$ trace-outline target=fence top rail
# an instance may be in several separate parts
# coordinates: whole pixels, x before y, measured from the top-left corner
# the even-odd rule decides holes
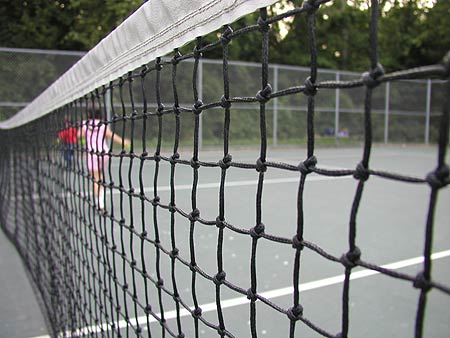
[[[83,56],[87,53],[83,51],[77,51],[55,50],[36,49],[22,48],[18,48],[0,47],[0,52],[15,53],[37,54],[61,55],[74,56]]]

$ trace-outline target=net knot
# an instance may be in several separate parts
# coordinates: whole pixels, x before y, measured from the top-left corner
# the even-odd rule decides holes
[[[311,14],[313,13],[319,8],[320,4],[318,1],[314,0],[305,0],[302,5],[302,9],[304,9],[307,13]]]
[[[218,273],[213,277],[213,281],[216,285],[220,285],[224,282],[226,275],[227,274],[223,271],[222,271]]]
[[[195,59],[198,59],[202,57],[202,51],[201,53],[200,48],[196,45],[193,50],[193,55]]]
[[[156,285],[157,283],[157,288],[162,288],[164,285],[164,280],[161,278],[158,279]]]
[[[193,158],[190,160],[190,164],[193,169],[198,169],[200,166],[199,161],[197,159]]]
[[[356,179],[364,181],[367,181],[370,175],[368,170],[361,161],[357,166],[353,176]]]
[[[224,229],[225,228],[225,224],[224,220],[220,218],[220,216],[216,217],[216,227],[220,229]]]
[[[226,45],[231,42],[231,36],[233,32],[232,28],[231,27],[227,25],[223,33],[222,34],[220,39],[223,45]]]
[[[159,153],[157,152],[155,152],[153,156],[153,160],[158,163],[159,162],[161,161],[161,157]]]
[[[147,304],[144,309],[144,310],[146,314],[150,314],[152,311],[152,306],[149,304]]]
[[[200,307],[196,307],[192,313],[193,317],[195,318],[199,318],[202,314],[202,309]]]
[[[250,229],[250,236],[255,239],[257,239],[261,237],[264,234],[265,226],[263,223],[259,223],[254,227]]]
[[[317,163],[317,159],[314,155],[312,156],[311,156],[304,161],[299,164],[298,167],[299,171],[304,175],[306,175],[312,172],[311,168],[315,167],[315,166]]]
[[[286,313],[288,317],[291,321],[298,321],[303,315],[303,307],[299,304],[294,307],[289,308]]]
[[[226,329],[222,327],[218,327],[217,330],[218,334],[222,337],[224,337],[226,332],[225,330]]]
[[[140,73],[140,75],[143,79],[145,77],[148,72],[148,66],[146,65],[142,65],[142,69]]]
[[[179,57],[180,59],[182,55],[178,49],[176,49],[173,56],[171,60],[171,62],[173,65],[177,65],[179,62]]]
[[[201,108],[203,104],[204,103],[200,100],[197,100],[193,106],[192,111],[194,114],[199,115],[202,111],[203,109]]]
[[[193,222],[197,220],[200,214],[199,208],[198,210],[197,208],[195,209],[190,213],[188,217],[191,222]]]
[[[430,282],[429,281],[425,276],[423,272],[422,272],[418,274],[417,275],[413,284],[414,287],[426,292],[430,290],[431,288]]]
[[[181,112],[180,107],[178,105],[174,104],[173,107],[173,111],[175,115],[179,115]]]
[[[269,24],[267,22],[265,17],[264,19],[261,15],[259,18],[258,16],[257,25],[259,26],[259,30],[264,33],[264,32],[268,32],[270,28]]]
[[[160,197],[158,196],[156,196],[152,199],[151,204],[156,207],[159,203],[160,201]]]
[[[220,100],[220,104],[223,108],[227,109],[231,107],[231,102],[226,98],[224,97],[226,96],[222,96]]]
[[[221,169],[228,169],[232,160],[232,156],[230,154],[226,154],[223,159],[219,161],[219,165]]]
[[[267,170],[267,166],[266,166],[265,162],[263,162],[261,158],[259,158],[256,163],[256,168],[257,172],[265,172]]]
[[[155,62],[155,70],[157,71],[161,71],[163,69],[163,65],[161,63],[161,59],[158,57]]]
[[[256,100],[262,104],[267,103],[265,102],[269,101],[272,90],[272,88],[270,84],[267,84],[265,88],[257,92],[256,96]]]
[[[373,88],[379,85],[380,83],[379,78],[384,75],[384,70],[382,65],[378,63],[376,64],[378,65],[369,72],[364,72],[362,75],[362,80],[364,84],[365,85],[369,88]]]
[[[343,265],[347,268],[351,268],[355,267],[357,262],[360,258],[361,256],[361,252],[359,248],[355,246],[355,248],[353,250],[346,253],[342,255],[340,260]]]
[[[292,239],[292,247],[295,249],[299,250],[303,250],[304,246],[303,244],[303,240],[296,234]]]
[[[185,334],[184,333],[180,333],[177,337],[178,338],[185,338]]]
[[[168,208],[169,212],[171,213],[175,213],[176,211],[176,205],[171,203],[169,203]]]
[[[179,250],[176,248],[174,248],[169,254],[170,258],[174,259],[178,257]]]
[[[148,155],[148,153],[149,152],[146,151],[142,152],[139,158],[142,160],[145,160]]]
[[[142,239],[145,239],[146,238],[148,234],[147,231],[144,230],[140,235],[141,240]]]
[[[429,185],[433,188],[435,189],[439,189],[444,187],[450,183],[450,170],[448,166],[449,165],[444,164],[432,172],[427,175],[426,180]]]
[[[177,161],[180,157],[180,154],[176,152],[170,157],[170,163],[173,165],[175,165]]]
[[[165,106],[163,104],[159,103],[156,111],[157,116],[162,116],[163,112],[164,112]]]
[[[307,96],[314,96],[317,92],[317,88],[316,86],[312,81],[310,76],[306,78],[306,79],[304,82],[304,87],[303,94],[305,94]]]
[[[189,270],[190,268],[191,272],[195,273],[196,272],[196,268],[197,266],[195,262],[191,262],[189,265]]]
[[[252,300],[250,301],[255,302],[257,299],[256,295],[251,288],[249,288],[246,293],[247,299]]]

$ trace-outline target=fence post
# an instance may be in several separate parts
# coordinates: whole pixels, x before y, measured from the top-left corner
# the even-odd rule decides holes
[[[386,144],[388,143],[389,131],[389,112],[390,106],[389,108],[390,102],[390,82],[386,82],[385,95],[385,117],[384,136],[384,143]]]
[[[277,146],[278,142],[277,130],[278,128],[278,99],[276,96],[273,100],[273,146]],[[273,73],[273,88],[274,92],[278,92],[278,66],[274,64]]]
[[[203,99],[203,60],[200,58],[198,66],[197,81],[198,97],[201,102]],[[202,119],[203,114],[199,114],[199,128],[198,145],[199,149],[202,149],[203,143],[203,117]]]
[[[336,88],[335,91],[335,123],[334,127],[335,133],[335,142],[337,145],[338,141],[339,123],[339,119],[340,99],[340,93],[339,88]],[[340,75],[339,71],[337,71],[335,77],[336,82],[339,82],[340,80]]]
[[[425,133],[425,144],[429,145],[429,134],[430,120],[431,100],[431,79],[428,79],[427,82],[427,88],[426,107],[426,114]]]

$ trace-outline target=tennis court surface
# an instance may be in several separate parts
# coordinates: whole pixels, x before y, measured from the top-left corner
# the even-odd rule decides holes
[[[17,115],[0,124],[0,225],[20,254],[40,299],[50,335],[57,337],[381,337],[446,337],[449,331],[450,283],[449,149],[449,57],[435,65],[387,73],[379,63],[377,33],[378,1],[371,1],[368,70],[355,79],[327,79],[318,69],[314,18],[324,1],[305,1],[302,6],[277,15],[265,7],[275,2],[267,0],[198,2],[191,8],[179,8],[175,1],[145,2],[130,18]],[[442,94],[433,96],[434,122],[425,124],[432,129],[432,145],[379,145],[378,95],[382,86],[402,80],[437,78]],[[308,40],[311,62],[307,75],[280,89],[270,69],[270,26],[287,17],[304,15],[309,23]],[[240,92],[235,84],[228,57],[234,39],[251,36],[262,46],[258,77],[248,76],[236,82],[253,82]],[[336,99],[335,124],[339,113],[338,100],[350,102],[352,93],[360,99],[354,106],[351,132],[323,135],[325,111],[321,105],[332,93]],[[275,109],[289,104],[298,108],[290,123],[297,126],[287,145],[272,147],[276,121]],[[208,71],[209,85],[203,87],[198,80],[204,78],[202,61],[213,50],[221,54],[219,72]],[[166,28],[152,35],[129,33],[155,23],[168,23]],[[233,22],[246,13],[253,24],[233,28]],[[214,32],[216,40],[198,38]],[[350,147],[336,147],[345,140]],[[278,125],[280,132],[289,128]]]

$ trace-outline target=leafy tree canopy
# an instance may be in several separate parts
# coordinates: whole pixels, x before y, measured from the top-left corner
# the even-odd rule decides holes
[[[20,1],[0,0],[0,46],[11,47],[74,50],[89,50],[142,4],[141,0],[120,1],[116,0],[26,0]],[[450,48],[450,34],[448,34],[448,19],[450,15],[450,0],[380,0],[381,13],[379,26],[380,60],[387,70],[407,68],[439,62]],[[337,69],[360,70],[367,69],[369,48],[368,38],[369,24],[369,9],[366,0],[336,0],[322,6],[315,17],[317,49],[319,67]],[[304,15],[298,15],[293,19],[284,21],[282,25],[273,24],[271,28],[271,62],[306,66],[310,64],[308,29],[308,18]],[[233,39],[229,54],[229,59],[252,61],[258,61],[260,57],[260,37],[256,33]],[[280,9],[301,5],[301,0],[285,0],[269,9],[269,15],[276,15]],[[233,30],[256,23],[258,12],[232,23]],[[217,40],[217,34],[211,34],[204,38],[203,43],[210,43]],[[207,55],[213,58],[221,58],[220,50]],[[193,44],[181,49],[187,51]]]

